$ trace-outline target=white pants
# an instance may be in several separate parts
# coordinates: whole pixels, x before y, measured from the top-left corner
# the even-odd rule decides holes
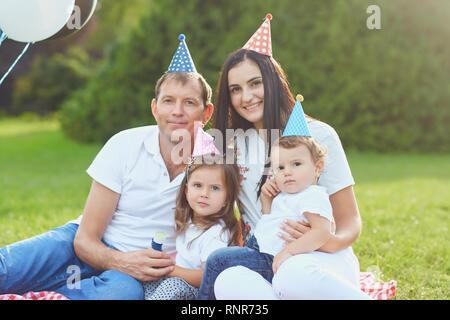
[[[288,259],[280,266],[271,283],[266,280],[258,273],[242,266],[231,267],[220,273],[216,280],[214,287],[215,295],[218,300],[274,300],[278,299],[297,300],[350,300],[371,299],[368,295],[361,291],[359,285],[359,264],[351,248],[347,248],[336,253],[325,253],[317,251],[309,253],[296,255]]]

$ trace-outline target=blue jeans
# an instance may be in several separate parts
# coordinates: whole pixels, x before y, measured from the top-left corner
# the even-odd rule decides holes
[[[204,269],[201,285],[199,289],[198,300],[215,300],[216,298],[214,292],[214,283],[219,274],[227,268],[240,265],[248,268],[261,274],[267,281],[271,282],[273,277],[272,263],[274,258],[271,254],[260,253],[256,238],[253,236],[248,241],[244,247],[228,247],[216,250],[208,256]]]
[[[0,248],[0,294],[12,293],[21,294],[31,291],[54,291],[74,300],[140,300],[144,298],[142,284],[137,280],[121,272],[112,270],[96,270],[78,258],[74,252],[73,241],[78,228],[78,224],[68,223],[43,234]],[[75,282],[78,278],[80,281]]]

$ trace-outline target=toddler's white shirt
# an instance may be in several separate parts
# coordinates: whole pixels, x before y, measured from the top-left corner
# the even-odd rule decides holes
[[[285,219],[290,219],[295,221],[298,219],[309,222],[303,214],[305,212],[314,213],[324,217],[331,221],[332,219],[332,209],[328,194],[325,187],[316,185],[312,185],[299,193],[291,194],[281,192],[274,198],[271,206],[271,210],[269,214],[263,214],[256,227],[254,234],[257,240],[261,252],[268,253],[274,256],[280,252],[283,248],[283,240],[276,234],[283,231],[279,226],[283,223]]]

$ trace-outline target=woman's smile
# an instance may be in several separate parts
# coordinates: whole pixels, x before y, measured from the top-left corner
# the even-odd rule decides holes
[[[247,106],[242,107],[247,111],[252,112],[257,110],[258,109],[263,106],[263,102],[261,101]]]

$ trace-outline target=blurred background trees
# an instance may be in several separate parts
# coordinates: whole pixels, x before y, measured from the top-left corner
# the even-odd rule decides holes
[[[450,2],[443,0],[426,2],[417,0],[329,0],[325,1],[263,0],[191,0],[182,2],[174,0],[143,0],[111,1],[101,0],[93,18],[81,31],[67,38],[35,44],[0,89],[0,114],[16,115],[26,111],[45,115],[57,113],[65,133],[74,139],[86,142],[104,142],[113,134],[126,128],[155,123],[150,111],[150,102],[154,95],[154,85],[161,74],[165,72],[178,45],[177,34],[184,33],[196,66],[215,90],[222,64],[229,53],[241,47],[259,26],[269,11],[274,17],[271,22],[273,54],[286,71],[293,94],[301,93],[305,98],[303,105],[306,113],[331,125],[337,130],[346,148],[377,151],[450,151],[450,29],[448,23],[450,16]],[[5,71],[22,46],[7,40],[1,47],[0,68]],[[381,10],[381,30],[369,30],[366,25],[368,5],[377,4]]]

